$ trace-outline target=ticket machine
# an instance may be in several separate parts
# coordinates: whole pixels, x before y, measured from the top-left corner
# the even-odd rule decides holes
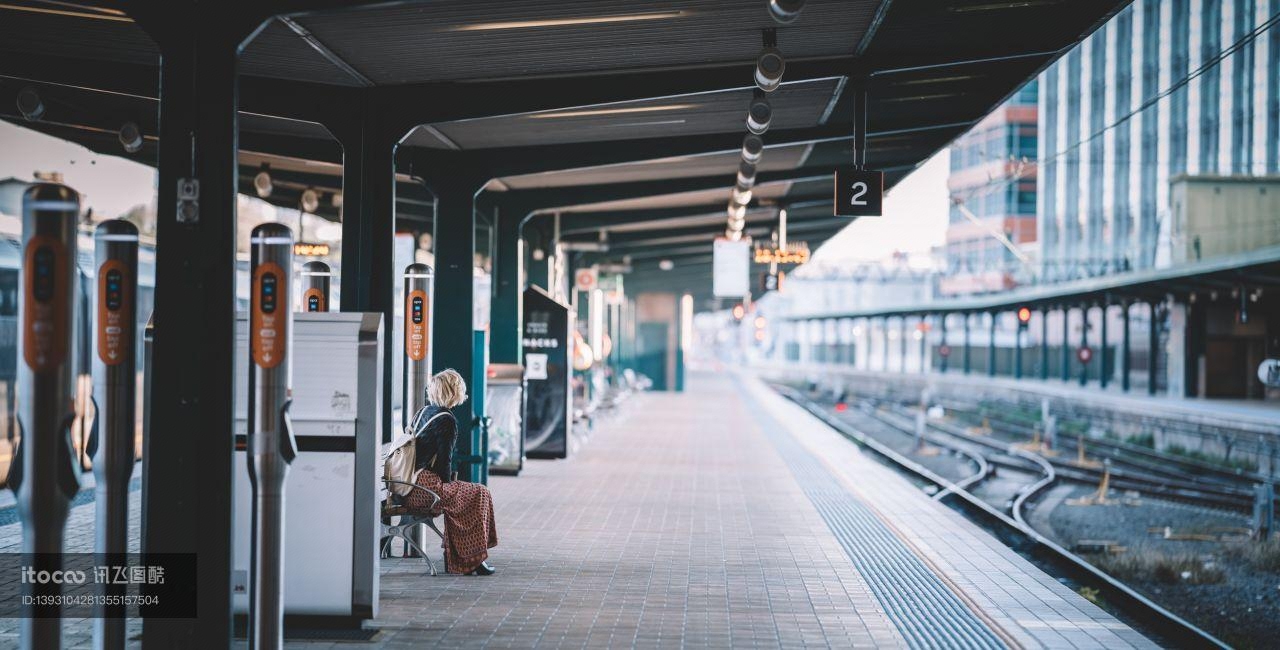
[[[293,316],[291,350],[293,375],[290,420],[297,450],[284,484],[289,503],[284,513],[283,568],[283,610],[286,624],[304,617],[308,625],[356,626],[378,614],[378,558],[381,422],[383,321],[379,313],[331,312],[314,313],[300,312]],[[249,317],[241,314],[236,325],[236,422],[237,447],[233,491],[234,524],[232,581],[235,611],[242,616],[249,611],[252,501],[244,445],[249,423],[246,416]]]

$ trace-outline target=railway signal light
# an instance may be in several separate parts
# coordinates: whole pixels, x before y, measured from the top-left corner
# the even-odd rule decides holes
[[[732,312],[733,316],[736,321],[740,321],[744,318],[745,314],[745,307],[741,304],[736,304],[733,308]]]
[[[1028,325],[1031,319],[1032,313],[1031,308],[1024,306],[1018,309],[1016,313],[1019,327],[1025,329]]]

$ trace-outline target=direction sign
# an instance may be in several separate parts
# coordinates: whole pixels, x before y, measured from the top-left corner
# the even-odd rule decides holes
[[[835,170],[834,216],[858,217],[882,215],[884,187],[884,173],[879,171],[862,170],[851,167],[842,167]]]

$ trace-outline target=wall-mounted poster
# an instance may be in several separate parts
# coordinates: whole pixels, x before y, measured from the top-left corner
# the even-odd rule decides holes
[[[568,451],[569,432],[572,420],[570,381],[570,331],[569,308],[553,299],[549,294],[535,286],[524,291],[522,344],[525,366],[526,394],[524,423],[526,457],[531,458],[566,458]]]

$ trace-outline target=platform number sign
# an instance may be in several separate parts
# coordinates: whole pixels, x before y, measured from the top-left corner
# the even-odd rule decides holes
[[[836,170],[835,177],[834,216],[852,217],[875,216],[882,216],[884,172],[857,169],[852,167],[843,167]]]

